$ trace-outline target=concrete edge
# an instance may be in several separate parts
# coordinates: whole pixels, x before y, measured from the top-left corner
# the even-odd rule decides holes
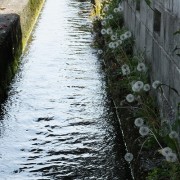
[[[38,18],[41,10],[45,1],[46,0],[9,0],[3,1],[5,0],[0,0],[0,56],[0,103],[4,100],[7,95],[7,90],[8,86],[16,72],[19,64],[19,59],[26,46],[31,33]]]

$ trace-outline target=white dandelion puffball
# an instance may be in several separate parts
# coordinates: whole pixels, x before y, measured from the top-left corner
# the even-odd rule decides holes
[[[112,43],[112,49],[115,49],[116,47],[113,41]]]
[[[103,20],[107,20],[108,18],[106,15],[103,19]]]
[[[111,19],[109,20],[113,19],[113,15],[111,13],[108,17],[108,19]]]
[[[134,122],[135,126],[140,127],[144,124],[144,119],[140,118],[136,118]]]
[[[124,75],[129,75],[130,73],[130,69],[123,69],[122,72],[123,75],[126,76]]]
[[[136,87],[134,88],[140,90],[143,88],[144,84],[142,81],[138,81],[132,86]]]
[[[166,156],[170,154],[171,152],[172,154],[172,149],[168,147],[166,147],[162,149],[161,152],[163,156]]]
[[[139,63],[137,66],[137,70],[140,72],[145,72],[146,70],[146,65],[143,63]]]
[[[139,92],[140,90],[141,89],[137,89],[135,85],[132,86],[132,91],[135,92]]]
[[[132,35],[133,34],[129,31],[125,32],[125,34],[126,38],[130,38]]]
[[[118,7],[121,7],[123,11],[122,3],[121,1],[118,5]]]
[[[131,153],[126,153],[124,157],[124,158],[127,162],[131,162],[133,159],[133,154]]]
[[[123,44],[122,43],[122,40],[118,40],[119,45]]]
[[[97,16],[96,15],[93,19],[94,21],[99,20],[99,17]]]
[[[107,12],[109,9],[109,5],[106,5],[103,9],[104,12]]]
[[[157,87],[161,84],[160,81],[157,80],[152,83],[152,87],[155,89],[157,89]]]
[[[115,13],[119,12],[119,9],[118,8],[114,8],[113,12]]]
[[[98,50],[98,52],[97,53],[101,55],[103,52],[103,50]]]
[[[110,49],[114,49],[114,43],[112,42],[111,41],[108,45],[108,46]]]
[[[122,40],[122,41],[126,39],[127,38],[125,34],[123,34],[120,36],[120,40]]]
[[[101,20],[101,25],[104,26],[106,25],[106,21],[104,19],[102,22]]]
[[[130,73],[130,69],[128,65],[127,64],[123,64],[125,65],[121,65],[123,66],[121,67],[123,75],[129,75]]]
[[[126,100],[130,103],[134,101],[135,99],[135,98],[133,94],[129,94],[126,96]]]
[[[117,36],[115,35],[111,35],[111,40],[113,41],[117,40]]]
[[[145,84],[143,88],[144,92],[145,90],[146,92],[150,90],[150,85],[149,84]]]
[[[129,69],[129,66],[126,64],[125,64],[121,66],[122,71],[124,68],[124,70]]]
[[[141,126],[139,130],[140,135],[145,136],[149,134],[150,130],[147,126]]]
[[[121,6],[119,6],[118,9],[119,12],[122,12],[123,11],[123,7]]]
[[[113,43],[115,48],[117,48],[119,45],[119,43],[117,42],[115,42]]]
[[[111,35],[113,32],[111,28],[108,28],[106,31],[108,35]]]
[[[101,34],[103,35],[107,33],[106,29],[101,29]]]
[[[178,137],[178,133],[176,131],[172,131],[169,133],[169,137],[172,139],[177,139]]]
[[[176,154],[171,152],[170,154],[169,152],[169,154],[164,157],[166,157],[166,161],[171,162],[176,162],[177,160],[177,155]]]
[[[113,49],[117,48],[119,44],[115,42],[111,42],[108,44],[109,48]]]

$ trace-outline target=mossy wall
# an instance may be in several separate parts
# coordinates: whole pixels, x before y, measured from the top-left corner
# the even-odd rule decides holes
[[[27,5],[26,6],[20,14],[21,27],[22,31],[22,39],[23,49],[24,49],[29,38],[31,32],[35,24],[40,12],[45,1],[46,0],[29,0]]]

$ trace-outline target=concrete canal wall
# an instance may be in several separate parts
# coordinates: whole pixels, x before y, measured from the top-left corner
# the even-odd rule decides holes
[[[29,37],[43,4],[45,0],[0,0],[0,101],[4,98],[6,94],[6,90],[8,85],[16,71],[17,70],[19,58],[22,52],[25,47]]]
[[[150,7],[143,1],[127,0],[123,2],[124,6],[124,10],[125,22],[126,26],[132,31],[135,37],[137,51],[139,50],[144,53],[146,59],[151,67],[151,80],[158,80],[165,84],[169,85],[179,91],[180,91],[180,57],[175,54],[180,53],[180,52],[176,51],[174,52],[175,46],[180,47],[180,34],[174,35],[172,34],[180,29],[180,0],[153,0]],[[178,102],[180,102],[180,99],[177,94],[168,88],[163,86],[166,96],[173,106],[176,107]],[[162,104],[161,100],[158,101]]]

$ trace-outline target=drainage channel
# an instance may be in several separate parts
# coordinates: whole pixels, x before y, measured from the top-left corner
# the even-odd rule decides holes
[[[96,51],[91,48],[92,39],[89,15],[92,7],[90,1],[76,0],[47,0],[26,51],[21,59],[22,63],[11,85],[8,98],[2,106],[0,118],[0,180],[7,180],[13,179],[18,180],[43,180],[47,179],[78,180],[82,179],[105,180],[131,180],[131,175],[128,165],[124,160],[125,148],[117,119],[106,90],[107,89],[106,78],[96,55]]]

